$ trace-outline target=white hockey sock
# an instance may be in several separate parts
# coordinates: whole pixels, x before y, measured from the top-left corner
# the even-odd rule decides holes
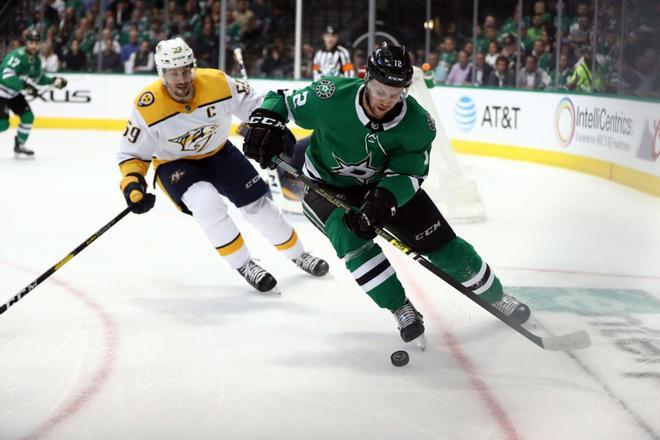
[[[196,183],[189,187],[182,197],[183,202],[193,214],[193,216],[200,225],[213,246],[225,259],[233,269],[237,269],[246,263],[251,257],[250,253],[242,238],[240,232],[227,212],[227,207],[224,201],[213,185],[208,182],[202,181]]]
[[[297,259],[304,251],[303,246],[292,226],[286,220],[275,204],[266,196],[262,196],[258,200],[240,208],[246,219],[252,224],[288,259]]]

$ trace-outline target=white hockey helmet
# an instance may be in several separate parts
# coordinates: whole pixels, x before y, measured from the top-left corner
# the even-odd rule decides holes
[[[190,65],[196,68],[196,61],[192,49],[182,38],[178,37],[173,39],[165,40],[160,41],[156,46],[154,58],[158,73],[161,78],[163,77],[163,69],[182,67]]]

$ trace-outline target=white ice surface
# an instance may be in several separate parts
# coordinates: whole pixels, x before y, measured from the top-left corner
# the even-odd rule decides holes
[[[494,159],[460,156],[461,163],[477,181],[488,212],[488,222],[454,227],[486,258],[506,286],[574,289],[558,301],[577,312],[542,309],[532,294],[528,302],[538,322],[528,328],[539,334],[588,330],[594,346],[572,354],[543,351],[509,329],[392,248],[383,244],[411,297],[425,316],[429,346],[425,353],[401,342],[393,318],[361,292],[324,238],[302,217],[291,217],[307,247],[330,262],[332,276],[317,281],[301,273],[242,220],[237,220],[253,253],[278,279],[282,297],[257,294],[217,256],[194,220],[179,213],[160,191],[155,209],[144,216],[129,215],[0,317],[0,439],[301,439],[660,439],[660,312],[655,302],[660,300],[660,200],[609,181],[560,169]],[[0,302],[6,301],[123,209],[114,154],[119,132],[34,130],[29,142],[37,152],[36,160],[14,160],[11,133],[0,133]],[[644,291],[645,304],[635,310],[620,310],[630,291]],[[407,349],[412,362],[398,369],[388,359],[396,349]],[[580,289],[621,289],[619,300],[601,299]]]

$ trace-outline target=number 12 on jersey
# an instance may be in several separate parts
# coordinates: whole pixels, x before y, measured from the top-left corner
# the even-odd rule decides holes
[[[295,107],[301,107],[305,105],[307,101],[308,91],[304,90],[294,95],[293,94],[292,99],[293,103]]]

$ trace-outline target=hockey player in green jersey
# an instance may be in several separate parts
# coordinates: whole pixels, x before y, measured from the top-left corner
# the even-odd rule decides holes
[[[33,113],[22,92],[25,88],[31,94],[37,94],[36,85],[47,85],[51,84],[55,87],[60,89],[66,86],[67,82],[64,77],[49,77],[42,72],[40,59],[38,53],[40,38],[38,31],[32,30],[27,33],[26,45],[11,52],[5,56],[0,67],[0,132],[9,128],[9,109],[18,116],[20,120],[14,144],[14,152],[19,155],[33,156],[34,152],[25,147],[34,119]]]
[[[383,43],[369,56],[365,80],[350,78],[325,78],[299,90],[270,92],[259,109],[252,113],[244,145],[244,153],[264,167],[271,166],[273,156],[281,153],[287,119],[302,127],[314,130],[310,146],[307,150],[303,170],[306,175],[337,194],[356,208],[348,215],[312,190],[306,189],[303,201],[303,210],[308,219],[326,235],[360,287],[381,307],[389,310],[395,315],[403,341],[423,342],[423,318],[406,296],[404,289],[379,245],[374,243],[375,227],[384,227],[402,241],[518,323],[523,323],[531,316],[528,307],[503,291],[500,281],[470,244],[458,237],[420,185],[428,174],[430,148],[435,135],[435,124],[430,115],[411,97],[407,96],[414,72],[406,48]]]

